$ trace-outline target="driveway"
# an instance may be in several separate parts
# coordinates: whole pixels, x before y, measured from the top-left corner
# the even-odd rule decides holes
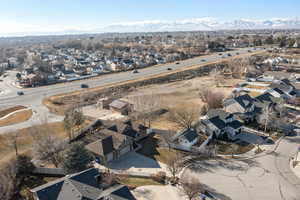
[[[160,171],[166,171],[166,165],[157,161],[147,157],[135,152],[129,152],[118,160],[114,161],[108,165],[112,169],[121,170],[125,170],[133,172],[135,172],[156,173]]]
[[[224,199],[230,199],[237,200],[235,199],[252,200],[296,200],[300,199],[300,180],[291,170],[289,166],[289,158],[294,155],[296,150],[300,143],[300,137],[290,137],[282,140],[274,153],[266,154],[261,154],[254,158],[243,159],[239,160],[229,160],[223,159],[195,162],[188,171],[193,174],[203,183],[213,190],[214,192],[226,195]]]
[[[139,187],[134,190],[133,189],[133,194],[136,198],[138,200],[184,200],[186,199],[180,192],[178,188],[173,186],[168,185],[166,186],[143,186]]]
[[[238,139],[242,141],[246,142],[250,144],[264,144],[264,142],[263,138],[257,135],[251,133],[243,132],[245,133],[241,133],[237,135],[236,135],[235,139]]]

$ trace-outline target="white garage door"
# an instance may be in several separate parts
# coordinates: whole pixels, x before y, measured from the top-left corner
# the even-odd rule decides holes
[[[126,146],[125,148],[121,149],[120,154],[122,155],[130,151],[130,146]]]

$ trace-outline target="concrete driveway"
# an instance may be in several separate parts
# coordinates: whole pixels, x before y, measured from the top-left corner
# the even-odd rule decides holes
[[[135,196],[137,200],[183,200],[188,199],[183,196],[178,188],[173,186],[168,185],[166,186],[142,186],[137,188],[133,191],[133,195]]]
[[[157,161],[147,157],[135,152],[129,152],[118,160],[114,161],[108,165],[112,169],[121,170],[125,170],[133,172],[135,172],[156,173],[160,171],[166,171],[166,165]]]
[[[243,200],[296,200],[300,199],[300,179],[290,170],[289,163],[289,158],[293,156],[300,142],[300,137],[291,137],[282,140],[274,153],[257,155],[257,157],[240,160],[233,159],[225,160],[218,160],[200,161],[196,163],[187,170],[215,192],[224,195],[222,199]]]
[[[251,133],[245,132],[243,133],[239,133],[241,134],[236,135],[235,139],[239,139],[240,140],[246,142],[250,144],[264,144],[264,142],[263,138],[257,135]]]

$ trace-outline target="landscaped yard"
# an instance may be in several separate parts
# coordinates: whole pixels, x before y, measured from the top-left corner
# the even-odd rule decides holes
[[[151,158],[160,162],[165,163],[166,163],[168,157],[170,157],[175,154],[178,153],[182,153],[181,151],[177,151],[172,149],[170,150],[166,148],[160,148],[158,144],[159,140],[158,138],[154,137],[148,137],[148,138],[141,142],[143,147],[139,150],[136,152]]]
[[[253,144],[242,144],[244,145],[234,143],[226,142],[221,141],[223,142],[217,142],[217,150],[219,154],[227,155],[234,154],[242,154],[247,152],[251,150],[255,147]]]
[[[19,123],[26,121],[30,119],[32,115],[33,114],[31,109],[27,110],[23,110],[19,112],[17,112],[1,120],[0,121],[0,127],[5,126],[11,125]]]
[[[147,185],[162,185],[162,184],[150,178],[133,177],[124,177],[120,178],[119,182],[122,184],[126,185],[130,187],[135,187],[133,188]]]
[[[18,110],[24,109],[27,107],[21,106],[16,106],[14,107],[8,108],[0,111],[0,118],[1,118],[7,115],[8,114]]]

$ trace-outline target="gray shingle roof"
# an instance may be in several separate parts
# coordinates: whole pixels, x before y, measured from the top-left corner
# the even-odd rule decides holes
[[[235,98],[234,98],[236,102],[238,102],[242,107],[246,109],[247,108],[251,107],[253,103],[254,100],[247,94],[245,94],[240,96],[239,96]]]
[[[61,178],[43,185],[33,189],[31,191],[35,193],[40,200],[63,200],[92,199],[96,199],[100,195],[102,191],[99,187],[97,181],[95,177],[99,174],[99,170],[92,168],[87,170]]]
[[[105,190],[99,187],[97,180],[97,176],[101,174],[99,172],[96,168],[92,168],[87,170],[61,178],[43,185],[35,188],[30,191],[36,193],[37,197],[41,200],[105,200],[108,198],[111,200],[135,200],[134,196],[131,193],[127,187],[122,185],[117,185],[109,188]]]
[[[182,137],[183,137],[190,142],[194,141],[195,139],[199,137],[199,136],[194,129],[187,129],[182,132]]]
[[[208,111],[207,115],[210,119],[216,117],[220,118],[221,120],[226,121],[226,119],[232,118],[233,116],[233,114],[232,114],[220,109],[212,109]]]

